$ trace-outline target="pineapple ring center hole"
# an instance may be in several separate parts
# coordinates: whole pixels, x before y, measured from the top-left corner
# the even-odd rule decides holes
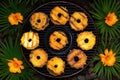
[[[40,59],[40,56],[35,57],[38,59]]]
[[[58,14],[59,19],[62,15],[61,13],[58,13]]]
[[[80,19],[77,19],[77,23],[80,23],[81,22]]]
[[[75,62],[78,62],[79,60],[78,56],[75,56],[74,59]]]
[[[27,40],[30,42],[33,40],[31,39]]]
[[[41,21],[42,20],[38,19],[37,22],[40,23]]]
[[[59,42],[62,40],[59,38],[57,38],[56,41]]]
[[[90,42],[89,41],[87,37],[84,41],[86,43]]]
[[[55,68],[59,67],[57,66],[59,65],[54,65]]]

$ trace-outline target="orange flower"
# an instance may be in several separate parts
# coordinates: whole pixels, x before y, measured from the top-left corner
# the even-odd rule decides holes
[[[104,52],[106,54],[102,54],[102,53],[99,55],[101,59],[101,63],[102,62],[104,66],[114,66],[115,62],[116,62],[116,58],[115,57],[116,53],[112,53],[114,52],[112,50],[108,51],[108,49],[105,49]]]
[[[18,25],[19,21],[21,24],[23,20],[23,15],[22,17],[21,13],[17,12],[18,13],[12,13],[8,16],[8,20],[11,25]]]
[[[12,73],[21,73],[21,70],[24,69],[24,66],[21,65],[24,63],[16,58],[13,58],[13,60],[8,60],[9,71]]]
[[[111,27],[118,21],[117,17],[114,12],[110,13],[110,11],[105,19],[105,23]]]

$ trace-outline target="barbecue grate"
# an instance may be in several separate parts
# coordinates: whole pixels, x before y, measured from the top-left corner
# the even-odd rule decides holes
[[[78,34],[83,31],[81,31],[77,32],[71,29],[69,23],[69,22],[64,26],[60,26],[54,25],[50,20],[50,23],[48,27],[43,31],[39,31],[33,30],[30,24],[29,19],[31,15],[35,12],[41,11],[49,15],[52,8],[54,8],[56,6],[64,6],[68,9],[70,16],[73,12],[77,11],[81,11],[85,13],[88,17],[88,24],[89,24],[85,29],[84,31],[92,31],[96,36],[97,34],[94,23],[91,17],[90,16],[82,7],[78,6],[75,4],[69,2],[61,1],[53,1],[55,2],[50,2],[43,5],[37,8],[33,11],[31,13],[26,20],[22,29],[22,31],[21,35],[25,32],[32,30],[33,31],[38,33],[40,37],[40,44],[39,48],[43,48],[48,54],[49,55],[49,59],[54,56],[58,56],[62,58],[65,62],[66,60],[66,57],[70,50],[72,50],[74,48],[78,48],[77,45],[76,41],[77,35]],[[21,46],[21,51],[22,49],[23,56],[28,64],[33,68],[31,69],[33,69],[39,73],[45,76],[57,78],[63,78],[72,76],[82,71],[92,60],[94,56],[96,49],[97,45],[95,45],[93,49],[88,51],[84,51],[88,57],[87,61],[87,65],[85,65],[85,67],[81,69],[78,69],[80,70],[70,68],[70,67],[67,63],[66,61],[66,64],[66,65],[64,73],[62,75],[55,77],[49,74],[46,68],[46,66],[45,66],[42,68],[37,68],[33,67],[31,63],[29,62],[29,58],[30,50],[26,50],[25,48]],[[66,47],[59,51],[54,50],[51,48],[50,48],[49,44],[49,40],[48,40],[50,35],[53,31],[57,31],[55,30],[61,30],[65,32],[68,38],[69,42]]]

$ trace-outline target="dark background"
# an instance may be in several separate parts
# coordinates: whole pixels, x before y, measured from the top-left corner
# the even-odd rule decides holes
[[[104,77],[103,77],[100,79],[98,79],[97,74],[96,76],[93,72],[92,74],[93,64],[90,64],[90,65],[86,67],[83,71],[76,75],[68,78],[59,79],[57,78],[55,79],[43,76],[39,74],[35,74],[36,79],[39,80],[108,80]],[[89,13],[90,8],[90,4],[92,4],[93,0],[45,0],[44,2],[40,4],[38,2],[38,4],[34,6],[34,8],[40,6],[42,4],[47,3],[53,1],[66,1],[71,2],[80,6],[83,8]],[[120,80],[115,78],[114,78],[113,80]],[[0,0],[1,3],[2,0]]]

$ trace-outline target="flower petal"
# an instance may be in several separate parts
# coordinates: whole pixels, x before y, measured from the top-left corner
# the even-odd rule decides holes
[[[109,52],[110,55],[114,54],[113,53],[112,48]]]
[[[105,56],[105,55],[101,53],[100,55],[99,53],[100,58],[104,58]]]
[[[108,48],[104,50],[105,55],[109,54],[108,53]]]

